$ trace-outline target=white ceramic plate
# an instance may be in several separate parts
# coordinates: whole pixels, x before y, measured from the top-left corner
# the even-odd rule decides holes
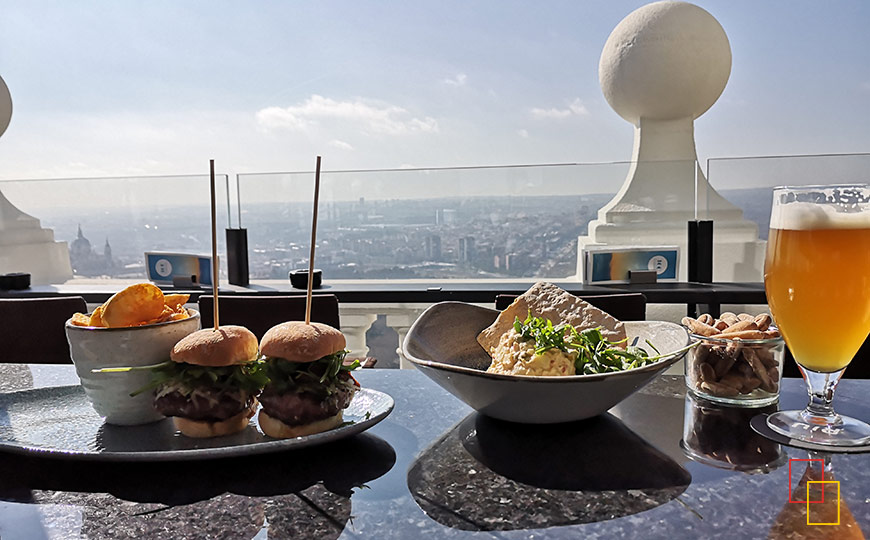
[[[177,433],[169,419],[138,426],[117,426],[106,424],[90,405],[81,386],[63,386],[0,394],[0,450],[48,457],[111,461],[168,461],[233,457],[280,451],[322,444],[360,433],[381,421],[393,410],[394,402],[390,395],[371,389],[364,388],[357,392],[343,415],[345,424],[326,432],[290,439],[273,439],[261,433],[254,417],[248,427],[240,433],[227,436],[205,439],[188,438]]]
[[[492,359],[476,341],[477,334],[494,321],[499,311],[459,302],[443,302],[432,306],[422,314],[410,329],[403,344],[403,354],[427,376],[482,414],[509,421],[538,424],[574,421],[592,417],[607,411],[650,381],[672,364],[681,359],[685,352],[673,354],[653,364],[630,370],[606,374],[557,377],[517,376],[486,373]],[[660,321],[626,321],[625,328],[630,343],[637,337],[642,346],[647,339],[663,354],[681,349],[689,344],[689,335],[681,325]]]

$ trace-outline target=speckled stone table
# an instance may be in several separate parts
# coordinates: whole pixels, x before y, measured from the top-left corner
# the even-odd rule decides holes
[[[480,416],[417,371],[377,370],[360,371],[361,384],[393,395],[396,407],[388,418],[364,434],[317,447],[250,457],[177,463],[105,463],[55,459],[0,453],[0,536],[5,540],[19,538],[463,538],[863,538],[862,530],[870,532],[870,454],[814,454],[773,444],[750,431],[748,421],[758,410],[724,409],[686,398],[681,378],[663,376],[600,418],[554,426],[518,426]],[[78,383],[71,366],[0,365],[0,392]],[[837,393],[838,411],[870,420],[870,381],[843,381]],[[823,520],[837,498],[825,487],[825,502],[816,506],[802,502],[807,480],[839,481],[840,525],[806,525],[807,521]],[[786,380],[781,405],[790,408],[802,407],[806,398],[801,380]]]

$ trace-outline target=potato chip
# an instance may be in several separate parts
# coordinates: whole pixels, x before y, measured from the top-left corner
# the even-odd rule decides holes
[[[75,313],[72,317],[70,323],[77,326],[90,326],[90,318],[88,315],[81,313]]]
[[[114,327],[136,326],[161,316],[164,308],[164,296],[161,290],[153,284],[147,283],[140,283],[129,286],[111,297],[103,306],[101,318],[106,327]]]
[[[71,324],[86,326],[111,327],[120,327],[141,326],[185,319],[191,316],[185,307],[190,298],[190,294],[170,294],[164,295],[160,289],[149,283],[140,283],[128,287],[112,296],[107,302],[95,309],[88,320],[81,318]]]
[[[169,308],[165,306],[162,312],[158,317],[144,321],[142,321],[137,325],[142,326],[152,324],[156,324],[160,323],[165,322],[174,311]]]
[[[160,317],[158,318],[159,322],[164,322],[170,320],[172,316],[176,313],[174,309],[171,306],[165,305],[162,313]]]
[[[190,294],[165,294],[164,297],[164,304],[169,307],[178,312],[178,307],[183,307],[184,304],[188,302],[190,298]]]
[[[102,314],[104,306],[102,305],[96,308],[89,318],[89,322],[88,326],[99,327],[104,327],[105,325],[102,319]]]

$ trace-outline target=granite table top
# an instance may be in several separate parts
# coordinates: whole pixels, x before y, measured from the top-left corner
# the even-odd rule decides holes
[[[750,431],[749,418],[767,409],[732,409],[687,398],[681,377],[662,376],[601,417],[553,426],[517,425],[482,417],[416,370],[369,370],[358,372],[361,385],[388,393],[397,401],[391,416],[363,434],[315,447],[254,456],[182,462],[126,463],[54,459],[0,452],[0,538],[22,538],[500,538],[863,538],[870,529],[870,454],[819,454],[778,445]],[[79,383],[71,366],[0,364],[0,393]],[[837,411],[870,421],[870,381],[844,380],[838,388]],[[798,408],[806,403],[802,380],[784,380],[781,407]],[[806,503],[807,480],[823,480],[823,501]],[[839,507],[839,525],[806,525],[831,518]],[[830,495],[836,481],[841,496]]]

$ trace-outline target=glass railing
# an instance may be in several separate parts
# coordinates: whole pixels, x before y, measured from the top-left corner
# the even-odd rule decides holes
[[[758,225],[758,233],[761,239],[767,239],[772,201],[772,191],[775,186],[850,183],[870,183],[870,153],[856,154],[768,156],[708,159],[706,166],[710,185],[726,199],[741,209],[745,218]]]
[[[327,280],[490,280],[580,279],[580,249],[593,245],[622,246],[678,245],[682,249],[679,280],[685,280],[687,220],[714,220],[716,245],[714,281],[760,281],[772,189],[774,185],[866,181],[870,154],[709,159],[701,168],[695,161],[675,161],[413,169],[322,171],[316,262]],[[200,176],[135,177],[0,181],[0,193],[17,208],[39,220],[39,226],[68,247],[75,278],[144,279],[143,253],[154,250],[210,255],[208,177]],[[230,178],[220,174],[216,185],[219,253],[226,254],[222,229],[241,226],[247,230],[250,281],[277,280],[286,286],[288,270],[308,267],[314,171],[280,173],[244,173]],[[226,280],[225,257],[221,257],[222,279]]]
[[[586,234],[589,223],[618,190],[631,164],[627,163],[563,164],[527,166],[347,171],[322,172],[318,224],[316,264],[331,279],[411,279],[562,278],[577,275],[577,238]],[[286,278],[289,269],[308,266],[314,172],[239,174],[242,226],[248,229],[251,279]]]
[[[204,175],[174,176],[91,178],[0,181],[0,193],[17,209],[37,219],[38,223],[18,216],[17,222],[26,221],[27,233],[19,231],[15,234],[34,243],[51,241],[50,235],[33,233],[41,228],[53,231],[53,240],[69,248],[69,265],[75,278],[113,279],[146,279],[144,252],[152,251],[175,252],[210,256],[211,252],[210,199],[209,177]],[[227,223],[227,176],[221,174],[216,180],[216,192],[219,254],[224,252],[224,229]],[[11,267],[3,271],[31,271],[35,269]],[[222,274],[226,273],[224,259],[219,257],[223,269]]]

